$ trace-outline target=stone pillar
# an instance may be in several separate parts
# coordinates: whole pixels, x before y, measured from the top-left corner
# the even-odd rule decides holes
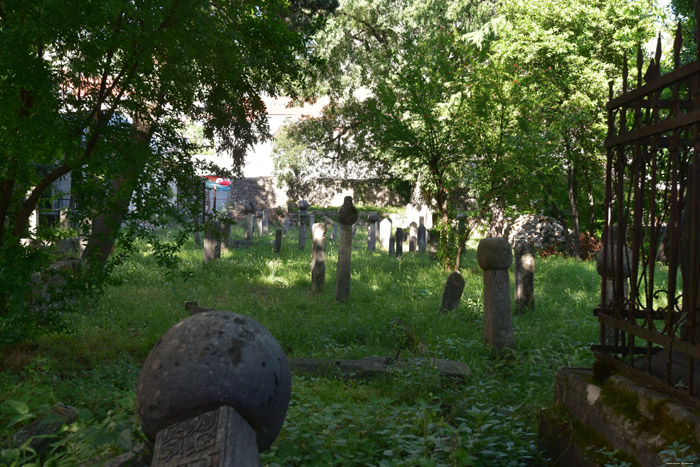
[[[352,227],[357,220],[358,216],[357,211],[352,202],[352,196],[346,196],[343,204],[338,211],[338,218],[341,225],[337,267],[335,298],[336,302],[344,302],[349,299],[350,291],[351,262],[352,242]]]
[[[356,234],[357,226],[356,224],[353,224],[352,229],[352,237],[354,238]]]
[[[279,254],[281,250],[282,236],[282,228],[276,228],[276,233],[274,247],[274,251]]]
[[[477,248],[477,262],[483,270],[484,334],[485,342],[492,345],[499,350],[512,347],[513,343],[513,330],[508,269],[512,263],[512,251],[508,240],[502,237],[482,239]]]
[[[222,222],[222,235],[223,247],[228,251],[231,246],[231,231],[233,220],[231,215],[229,214],[225,222]]]
[[[325,283],[325,261],[326,239],[326,226],[322,223],[315,223],[312,228],[312,293],[318,293],[323,290]]]
[[[397,257],[403,256],[402,255],[403,233],[403,229],[399,227],[399,228],[396,229],[395,238],[395,253]]]
[[[418,227],[416,223],[415,222],[411,222],[409,226],[409,252],[415,252],[417,249],[417,231]]]
[[[295,224],[295,214],[296,206],[293,201],[287,201],[287,213],[285,217],[283,225],[285,234],[288,233],[290,227]]]
[[[389,251],[389,239],[391,236],[391,232],[392,224],[390,219],[384,217],[379,223],[379,243],[381,248],[385,251]]]
[[[389,256],[394,256],[395,254],[395,245],[396,241],[394,236],[390,236],[389,239],[388,252]]]
[[[619,249],[617,245],[617,224],[610,231],[608,236],[612,242],[607,247],[607,261],[605,260],[604,253],[605,247],[598,252],[596,264],[596,269],[601,278],[605,272],[606,277],[605,290],[606,307],[614,300],[614,286],[617,273],[615,270],[616,266],[616,258]],[[632,254],[630,249],[624,244],[622,253],[623,257],[621,274],[623,286],[622,295],[622,300],[627,300],[629,293],[629,279],[631,272],[630,267],[631,258]],[[615,345],[614,332],[614,328],[605,326],[601,322],[599,331],[601,339],[604,345]],[[604,299],[601,295],[601,304]]]
[[[514,284],[515,290],[515,301],[516,313],[521,313],[529,309],[534,308],[534,282],[535,262],[534,258],[535,252],[534,245],[524,240],[520,240],[516,242],[514,249],[515,265],[515,280]]]
[[[419,225],[417,231],[417,236],[418,250],[423,253],[426,252],[427,238],[427,230],[424,224],[424,217],[420,216],[419,219]]]
[[[252,240],[253,235],[254,215],[253,213],[248,213],[246,217],[246,222],[245,239],[248,240]]]
[[[313,212],[309,212],[308,214],[309,224],[308,224],[310,229],[312,232],[312,238],[313,236],[313,226],[315,223],[315,216]]]
[[[377,221],[379,220],[379,216],[375,213],[370,213],[368,219],[369,223],[368,232],[368,248],[367,246],[368,251],[376,252],[376,239]]]
[[[263,211],[257,211],[256,214],[256,221],[258,233],[258,237],[261,238],[263,235]]]
[[[202,239],[201,232],[198,228],[194,233],[194,241],[196,246],[202,246]]]
[[[297,204],[299,208],[299,237],[298,241],[299,249],[304,251],[305,247],[306,239],[306,232],[307,228],[306,224],[307,220],[307,209],[309,205],[308,201],[304,200],[300,200]]]
[[[263,213],[263,220],[262,224],[263,236],[264,236],[268,235],[269,231],[269,210],[264,208]]]
[[[221,248],[221,224],[218,220],[214,220],[205,227],[204,250],[204,263],[220,258]]]

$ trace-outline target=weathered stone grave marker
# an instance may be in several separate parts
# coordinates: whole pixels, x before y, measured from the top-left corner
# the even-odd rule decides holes
[[[447,311],[455,311],[458,309],[462,294],[465,286],[465,282],[463,277],[459,271],[453,271],[448,277],[445,286],[442,298],[441,309]]]
[[[299,208],[299,236],[298,243],[299,249],[303,251],[305,247],[307,233],[307,210],[309,206],[308,201],[304,200],[300,200],[297,204]]]
[[[246,222],[245,239],[250,241],[251,239],[252,241],[253,234],[254,218],[254,214],[252,213],[248,213],[246,217]]]
[[[262,211],[257,211],[256,214],[256,220],[258,235],[259,238],[262,238],[263,234],[263,220],[264,212]]]
[[[263,236],[264,236],[268,235],[269,231],[269,219],[270,215],[269,212],[269,208],[268,210],[267,208],[263,210],[263,220],[262,224]]]
[[[351,196],[345,196],[343,205],[338,209],[338,218],[341,225],[336,278],[335,300],[338,302],[344,302],[349,299],[350,291],[351,262],[352,244],[352,227],[358,219],[358,214],[357,210],[353,204]]]
[[[390,219],[384,217],[379,223],[379,243],[381,248],[385,251],[389,251],[389,240],[391,236],[392,223]]]
[[[137,387],[138,415],[143,431],[150,440],[155,440],[152,465],[159,467],[206,465],[219,467],[260,465],[259,453],[269,448],[282,427],[291,395],[291,375],[289,365],[280,345],[263,325],[247,316],[226,311],[205,311],[190,316],[169,329],[150,352],[142,368]]]
[[[326,226],[322,223],[315,223],[312,228],[312,292],[317,293],[321,292],[323,290],[325,283],[325,261],[326,239]]]
[[[423,253],[426,252],[427,236],[427,230],[424,224],[424,217],[420,216],[419,219],[419,225],[417,231],[417,235],[418,251]]]
[[[372,252],[376,251],[376,241],[377,223],[380,217],[375,213],[371,213],[368,217],[369,224],[368,229],[368,245],[367,249]]]
[[[417,249],[417,233],[418,227],[416,223],[415,222],[411,222],[409,226],[409,252],[415,252]]]
[[[282,228],[277,228],[276,231],[274,247],[275,253],[280,253],[281,249],[282,237]]]
[[[204,250],[204,262],[206,263],[220,258],[221,252],[221,222],[215,219],[208,223],[205,227]]]
[[[402,256],[403,234],[403,229],[399,227],[396,229],[395,236],[395,255],[398,257]]]
[[[492,345],[499,350],[513,346],[513,333],[512,314],[510,300],[510,287],[508,269],[512,263],[512,251],[507,239],[500,237],[482,239],[477,248],[477,262],[483,270],[484,333],[485,342]]]
[[[535,262],[534,258],[535,250],[533,244],[523,240],[516,241],[514,249],[515,265],[515,278],[514,282],[515,292],[515,304],[517,313],[521,313],[534,307],[534,282]]]

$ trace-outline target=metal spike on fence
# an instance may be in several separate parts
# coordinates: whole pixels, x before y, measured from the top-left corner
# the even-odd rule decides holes
[[[680,19],[679,21],[674,42],[674,69],[680,68],[680,54],[683,42],[682,37],[682,31]]]

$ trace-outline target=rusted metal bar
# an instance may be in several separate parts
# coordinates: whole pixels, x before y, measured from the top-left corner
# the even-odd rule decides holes
[[[617,319],[611,316],[603,314],[599,314],[598,319],[606,325],[637,336],[650,342],[661,345],[670,350],[677,351],[694,358],[700,358],[700,346],[694,345],[676,338],[676,339],[660,333],[652,331],[637,325],[629,323],[623,320]]]
[[[646,84],[636,89],[630,91],[608,102],[606,106],[607,110],[614,110],[633,101],[638,98],[646,96],[653,92],[666,87],[676,82],[684,79],[691,75],[700,71],[700,62],[695,61],[658,78],[654,82]]]

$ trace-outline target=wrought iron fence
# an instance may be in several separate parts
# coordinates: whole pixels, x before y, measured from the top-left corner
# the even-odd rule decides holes
[[[630,71],[625,59],[621,96],[613,98],[613,86],[611,82],[608,110],[605,216],[603,247],[598,263],[598,269],[602,276],[601,303],[595,311],[600,323],[600,344],[592,347],[596,357],[700,408],[700,286],[700,59],[681,67],[682,34],[679,25],[674,44],[673,71],[660,75],[661,41],[659,37],[656,53],[645,72],[641,48],[638,53],[636,68],[636,88],[629,89]]]

